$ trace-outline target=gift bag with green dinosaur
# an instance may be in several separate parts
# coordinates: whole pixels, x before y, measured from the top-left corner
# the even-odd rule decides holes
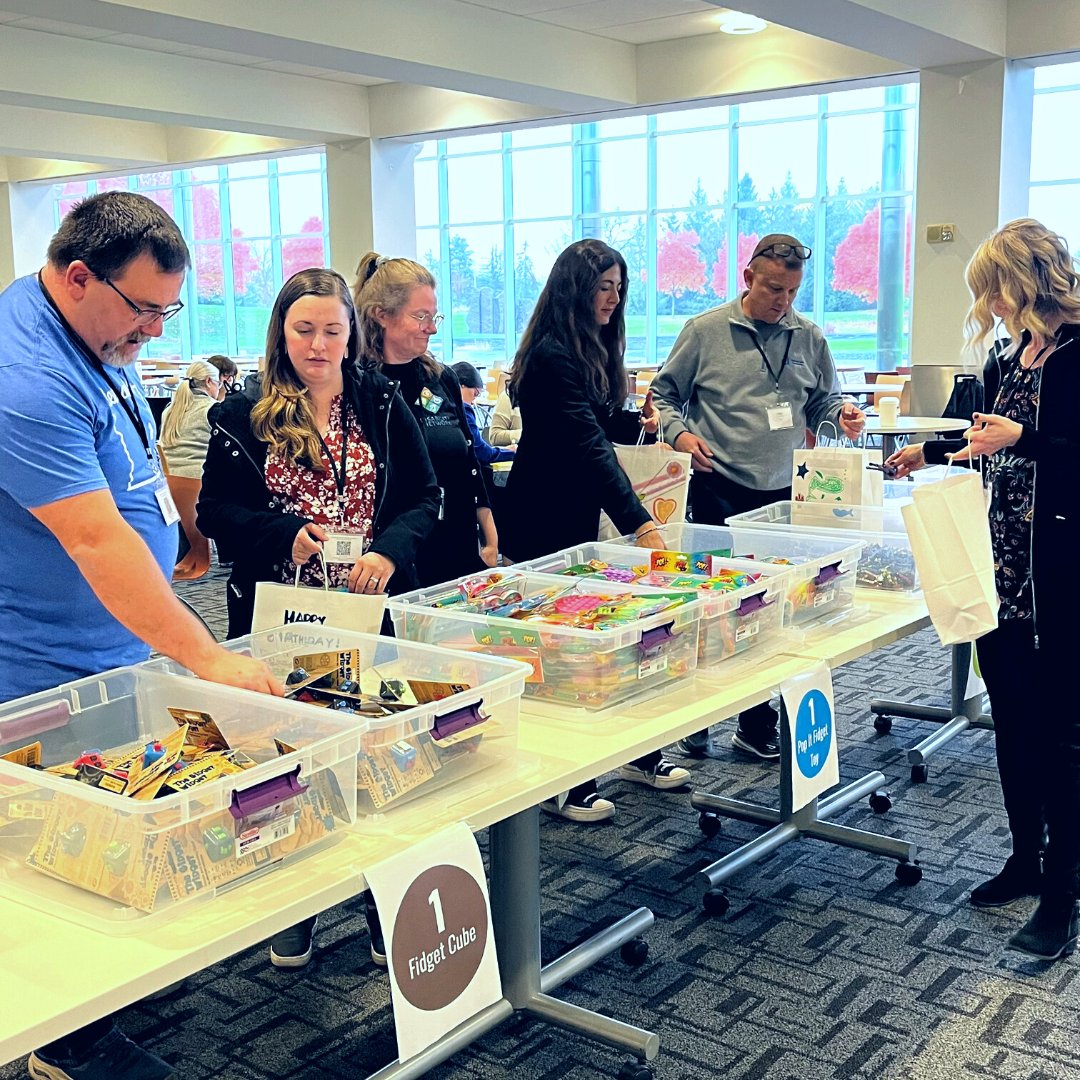
[[[867,468],[871,463],[881,464],[881,451],[852,446],[818,446],[814,448],[794,451],[792,477],[792,524],[828,524],[833,527],[858,527],[854,520],[859,517],[857,508],[882,506],[881,471]],[[839,515],[835,512],[838,507],[845,508]],[[839,521],[840,516],[850,520]],[[832,524],[835,517],[839,525]]]

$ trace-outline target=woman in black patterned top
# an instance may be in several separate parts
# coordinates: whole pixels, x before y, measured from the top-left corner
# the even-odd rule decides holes
[[[904,473],[957,449],[962,458],[986,456],[991,495],[989,516],[1000,605],[998,627],[978,641],[978,654],[993,710],[999,773],[1013,849],[1001,872],[973,890],[970,901],[977,907],[998,907],[1035,894],[1041,898],[1034,915],[1010,940],[1011,948],[1054,961],[1075,951],[1080,919],[1080,714],[1071,702],[1067,674],[1075,662],[1071,643],[1080,606],[1075,557],[1080,545],[1076,468],[1080,452],[1080,426],[1075,415],[1076,373],[1080,366],[1080,279],[1065,241],[1032,219],[1018,219],[1001,228],[978,248],[966,271],[974,301],[968,317],[969,340],[977,344],[990,335],[995,316],[1003,321],[1013,343],[990,370],[985,396],[993,411],[973,414],[974,426],[963,434],[968,443],[942,441],[904,449],[890,459]]]

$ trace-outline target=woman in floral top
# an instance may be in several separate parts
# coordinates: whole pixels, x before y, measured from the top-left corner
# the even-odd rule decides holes
[[[416,549],[436,524],[438,489],[422,436],[409,409],[385,377],[358,368],[358,324],[347,284],[334,270],[312,269],[295,274],[283,287],[271,312],[261,397],[254,403],[244,394],[232,394],[210,411],[211,434],[198,510],[198,526],[204,534],[217,540],[233,564],[227,590],[230,637],[250,632],[255,586],[259,580],[292,581],[299,565],[307,582],[322,583],[317,556],[334,535],[359,538],[364,552],[352,562],[328,563],[331,585],[357,592],[406,591],[416,586]]]
[[[974,424],[964,435],[968,445],[943,441],[907,448],[889,459],[904,473],[956,450],[962,459],[986,456],[991,495],[989,518],[1000,602],[998,627],[978,641],[978,655],[992,705],[1000,780],[1013,850],[1000,872],[971,891],[972,905],[997,908],[1029,896],[1040,896],[1039,908],[1009,942],[1010,948],[1051,961],[1075,951],[1080,921],[1080,714],[1071,701],[1067,672],[1075,665],[1073,642],[1080,600],[1075,558],[1080,545],[1076,468],[1080,446],[1075,410],[1075,373],[1080,367],[1080,279],[1066,242],[1032,219],[1019,219],[1004,226],[980,246],[966,269],[973,300],[967,323],[974,344],[987,339],[997,318],[1002,320],[1013,342],[987,370],[985,401],[992,411],[974,414]]]

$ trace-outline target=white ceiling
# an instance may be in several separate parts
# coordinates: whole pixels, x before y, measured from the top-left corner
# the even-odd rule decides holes
[[[263,0],[0,0],[0,180],[34,179],[99,171],[124,171],[375,137],[411,137],[480,125],[563,117],[887,76],[928,68],[1080,48],[1080,1],[1072,0],[739,0],[739,7],[770,22],[763,34],[733,38],[718,32],[717,20],[727,9],[706,0]]]

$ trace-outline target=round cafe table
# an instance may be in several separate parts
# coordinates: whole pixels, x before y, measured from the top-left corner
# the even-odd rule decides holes
[[[883,455],[886,460],[894,451],[897,436],[904,436],[954,433],[965,430],[971,426],[971,421],[939,417],[899,416],[896,420],[887,423],[879,416],[867,416],[865,423],[865,434],[870,435],[881,435]]]

